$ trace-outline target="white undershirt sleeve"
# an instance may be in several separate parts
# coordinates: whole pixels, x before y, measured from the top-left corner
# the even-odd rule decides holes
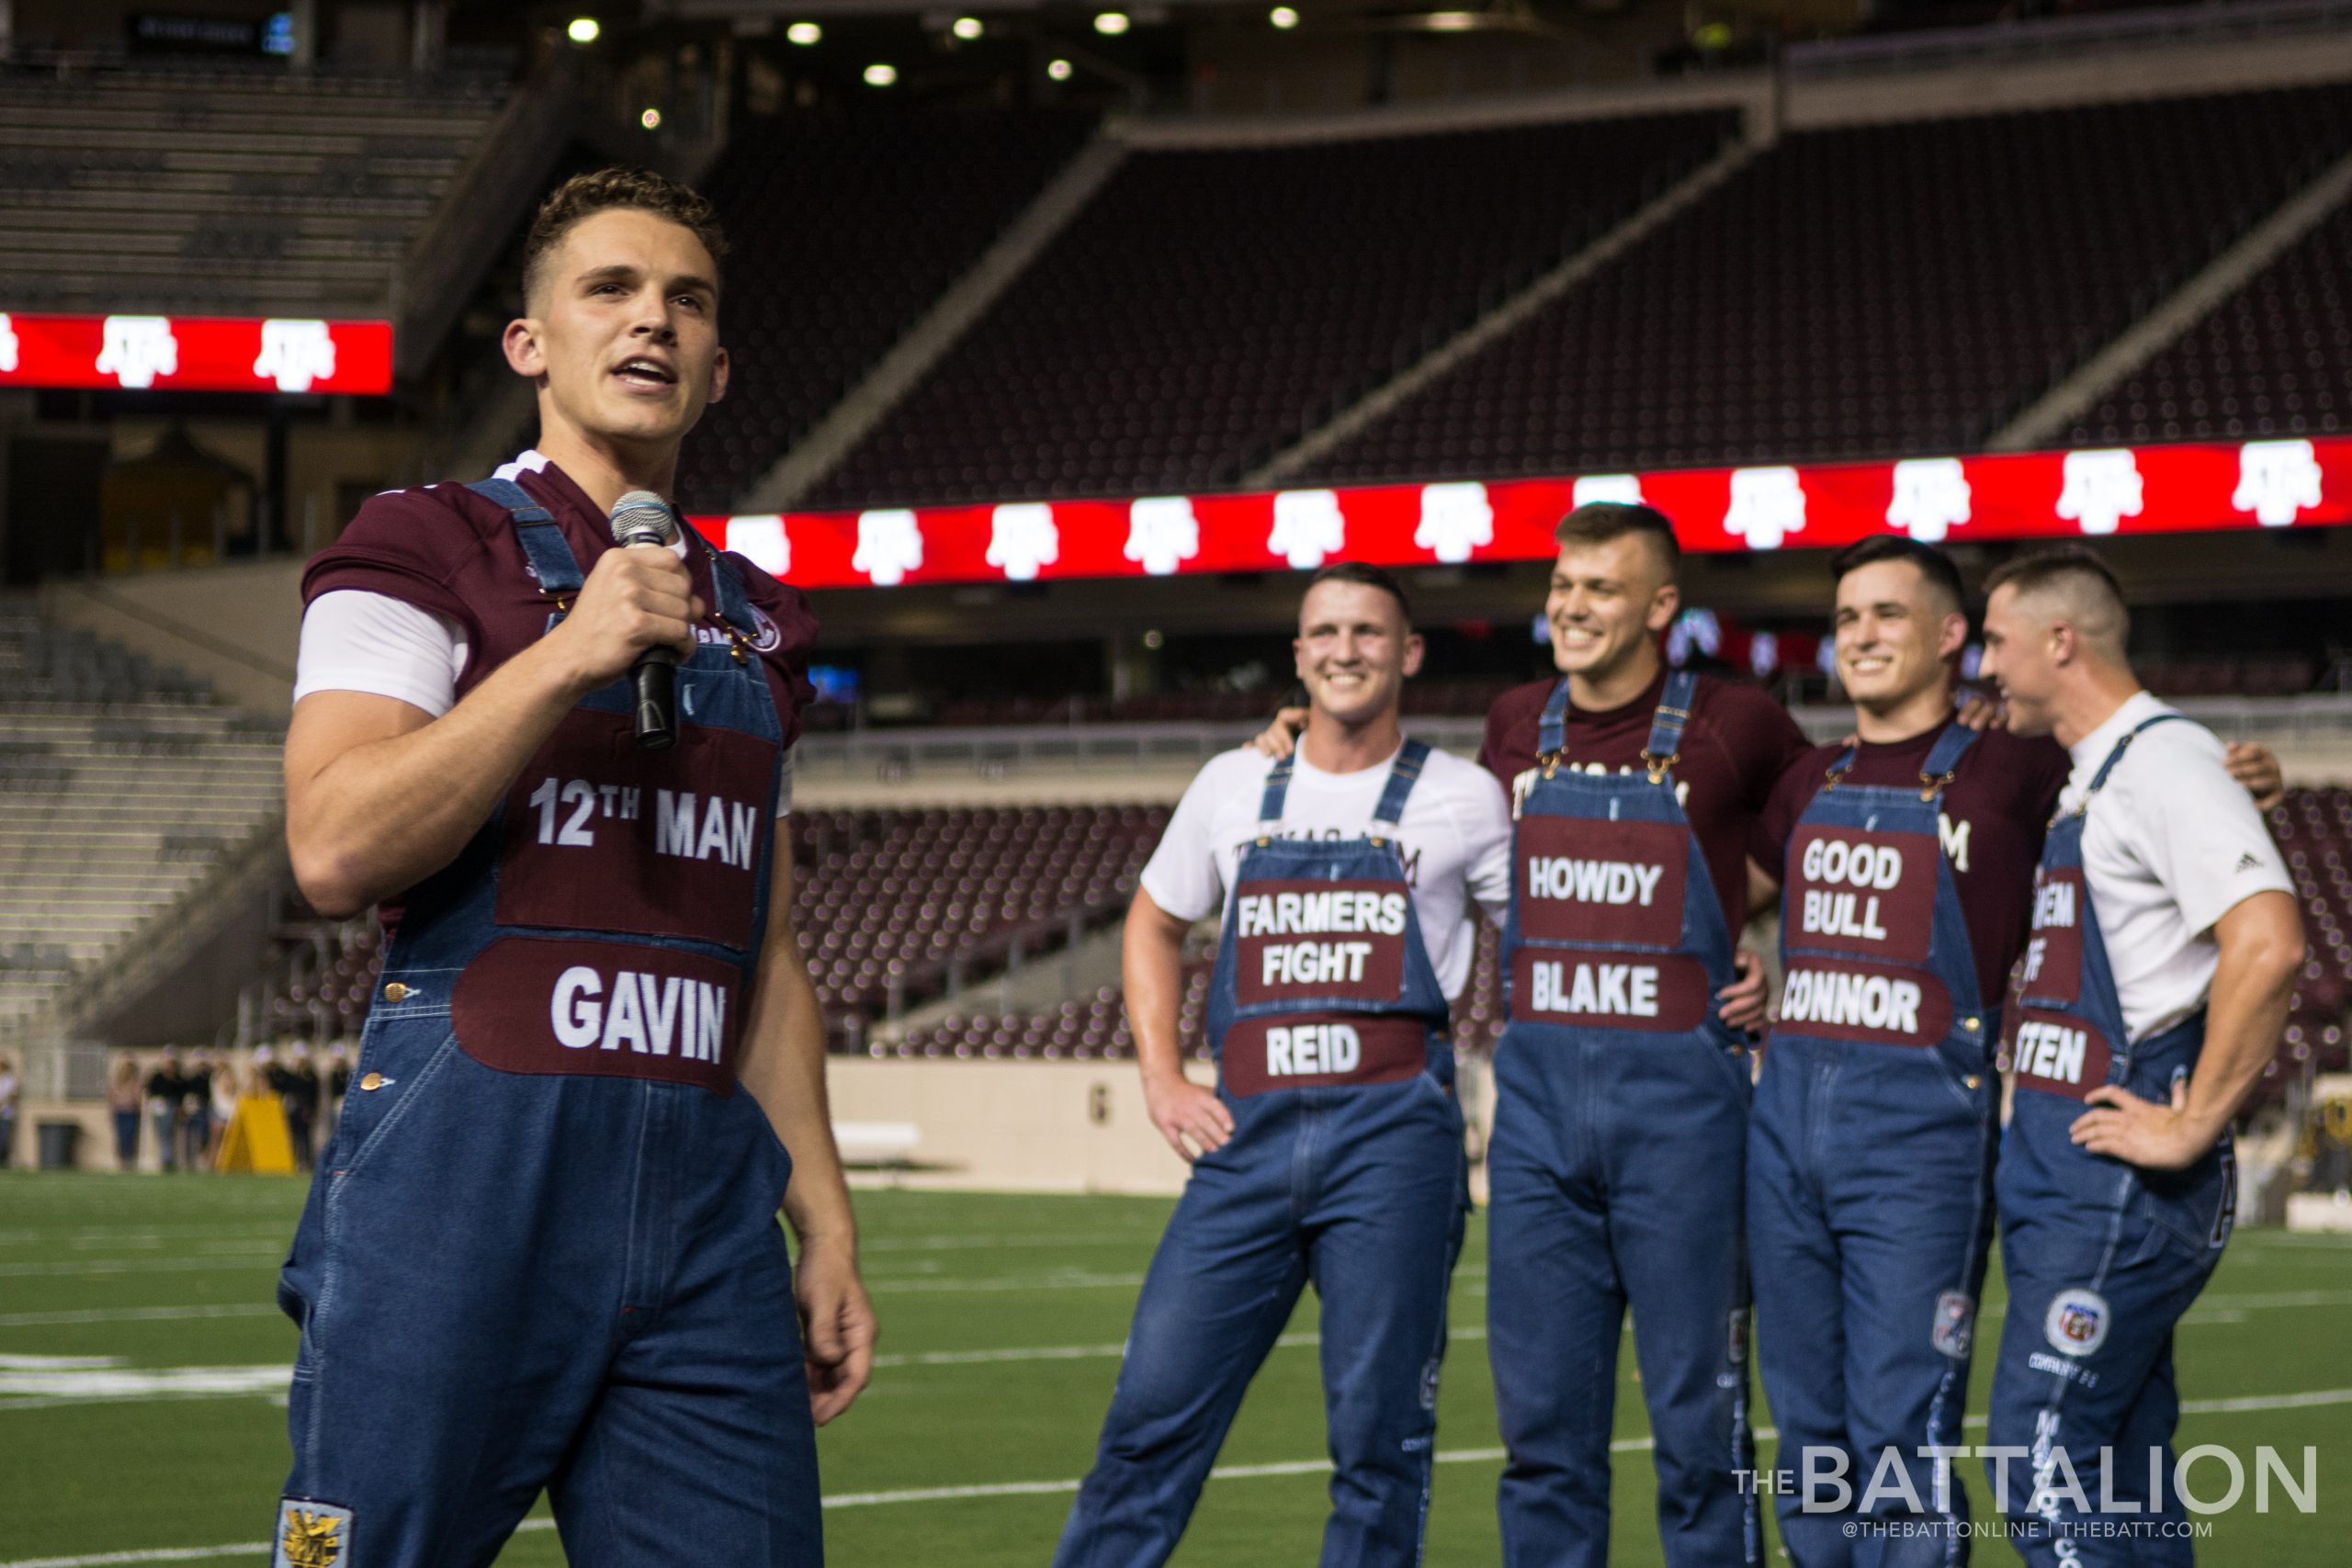
[[[322,691],[348,691],[389,697],[413,705],[437,719],[455,705],[457,685],[469,652],[464,628],[452,618],[386,594],[359,590],[339,590],[322,594],[308,606],[302,621],[293,700]]]

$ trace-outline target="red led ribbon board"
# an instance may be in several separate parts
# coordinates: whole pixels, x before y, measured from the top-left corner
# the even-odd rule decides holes
[[[1834,547],[1888,532],[1934,542],[2127,536],[2192,531],[2352,524],[2352,438],[2317,438],[1791,467],[1766,467],[1269,492],[696,518],[707,534],[802,588],[946,584],[1305,570],[1340,559],[1407,566],[1551,559],[1554,525],[1577,503],[1596,499],[1646,501],[1674,519],[1685,549],[1718,552]]]
[[[392,382],[392,329],[390,321],[132,315],[78,315],[0,312],[0,386],[57,389],[387,394]]]

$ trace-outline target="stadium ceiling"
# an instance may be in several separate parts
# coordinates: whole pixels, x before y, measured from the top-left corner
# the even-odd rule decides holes
[[[1555,554],[1552,528],[1571,507],[1593,501],[1645,501],[1672,516],[1684,549],[1726,555],[1842,546],[1878,533],[1963,543],[2338,525],[2352,522],[2352,437],[2167,446],[1827,465],[1775,466],[1282,491],[695,518],[697,527],[784,580],[810,590],[1306,570],[1340,558],[1401,567],[1546,560]]]

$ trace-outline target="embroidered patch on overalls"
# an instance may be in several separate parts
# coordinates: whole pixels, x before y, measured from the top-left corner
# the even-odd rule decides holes
[[[351,1509],[311,1499],[288,1497],[281,1501],[281,1512],[271,1568],[347,1568],[352,1538]]]

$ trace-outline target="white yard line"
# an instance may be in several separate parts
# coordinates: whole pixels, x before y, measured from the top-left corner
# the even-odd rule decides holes
[[[823,1498],[825,1508],[860,1507],[1070,1494],[1080,1488],[1079,1479],[1066,1479],[837,1494]],[[115,1565],[193,1561],[269,1551],[266,1541],[207,1547],[160,1549],[0,1562],[0,1568],[111,1568]],[[2290,1394],[2183,1402],[2183,1415],[2219,1415],[2352,1404],[2352,1388]],[[1306,1476],[1328,1473],[1328,1459],[1219,1467],[1209,1477],[1216,1481]],[[1506,1457],[1501,1448],[1442,1450],[1431,1457],[1438,1463],[1494,1463]],[[1648,1437],[1614,1439],[1610,1446],[1611,1453],[1647,1451],[1653,1442]],[[533,1531],[554,1528],[551,1518],[537,1517],[525,1520],[518,1529]],[[1754,1434],[1758,1442],[1775,1440],[1778,1431],[1766,1427]],[[1965,1425],[1981,1427],[1985,1417],[1969,1416]]]

